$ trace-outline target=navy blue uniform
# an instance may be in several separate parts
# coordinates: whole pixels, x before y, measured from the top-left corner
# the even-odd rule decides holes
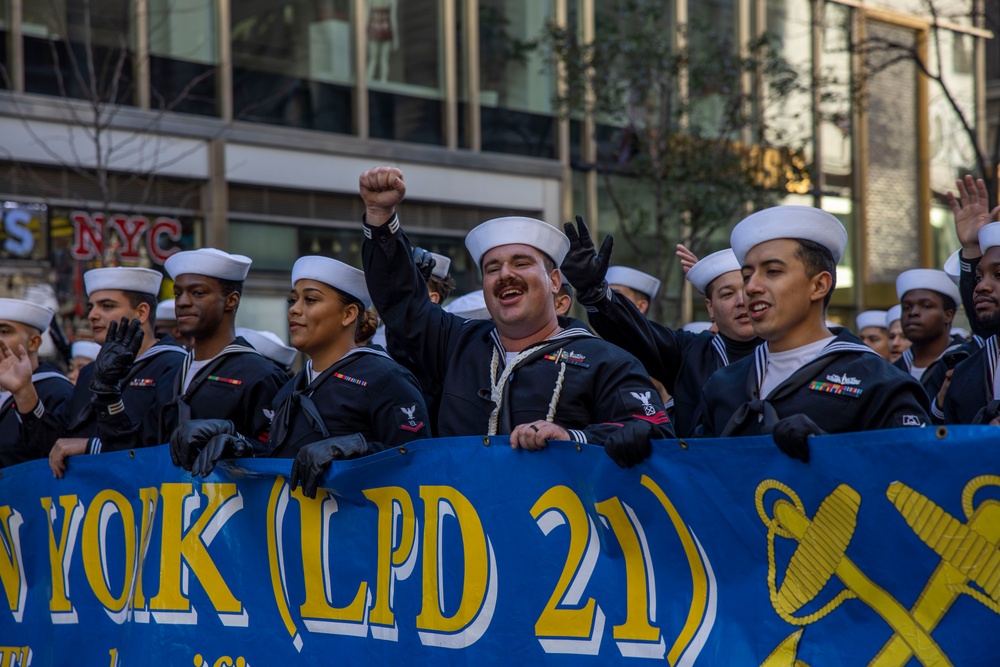
[[[759,337],[744,343],[706,332],[697,334],[680,329],[675,330],[649,320],[626,298],[612,291],[611,298],[605,299],[588,311],[589,320],[599,335],[637,357],[651,377],[664,385],[674,402],[674,427],[678,437],[686,437],[692,435],[699,420],[701,392],[709,378],[718,370],[751,354],[762,341]]]
[[[943,360],[944,355],[958,351],[967,351],[970,355],[980,348],[975,342],[963,342],[958,344],[952,344],[931,364],[927,367],[922,376],[920,382],[928,396],[929,401],[934,402],[946,378],[947,368]],[[908,374],[913,365],[914,356],[911,348],[906,350],[903,354],[893,365]]]
[[[711,377],[702,394],[702,422],[695,435],[707,437],[757,435],[770,433],[778,419],[797,414],[805,414],[827,433],[838,433],[924,425],[928,422],[926,394],[915,379],[889,364],[847,330],[841,330],[834,340],[816,357],[772,390],[765,400],[760,398],[760,387],[766,367],[768,349],[766,344],[759,346],[753,355],[720,370]]]
[[[506,369],[506,354],[493,321],[465,320],[446,312],[431,301],[413,263],[410,246],[395,217],[379,228],[365,226],[363,261],[369,292],[388,330],[411,358],[419,359],[432,381],[442,388],[437,433],[443,436],[486,434],[493,420],[498,434],[510,433],[515,426],[549,418],[567,431],[575,441],[601,443],[627,420],[642,419],[654,424],[654,437],[673,437],[662,403],[640,363],[633,356],[581,329],[569,328],[529,349],[502,383]]]
[[[420,386],[409,372],[379,348],[363,347],[354,350],[310,381],[308,368],[300,372],[279,391],[273,402],[274,414],[270,430],[269,457],[293,458],[301,447],[326,438],[360,433],[374,452],[402,445],[416,439],[430,437],[430,425]]]
[[[37,421],[46,410],[63,411],[73,392],[73,384],[52,365],[42,361],[32,375],[32,381],[40,402],[34,411],[25,415],[19,415],[12,395],[7,392],[0,392],[0,468],[31,460],[47,457],[51,446],[43,447],[29,439],[25,422]]]
[[[941,409],[934,416],[949,424],[979,424],[988,423],[1000,410],[1000,404],[993,400],[993,384],[998,362],[998,343],[996,335],[986,339],[985,346],[955,367],[952,378]]]

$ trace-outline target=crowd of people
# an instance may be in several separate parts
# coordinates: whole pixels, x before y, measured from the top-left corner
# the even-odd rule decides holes
[[[212,248],[175,253],[163,267],[173,281],[174,300],[157,303],[162,275],[151,269],[123,267],[97,268],[84,273],[93,343],[75,343],[69,378],[37,355],[55,313],[31,301],[0,298],[0,467],[47,457],[54,476],[62,477],[75,456],[168,444],[175,465],[206,477],[220,460],[250,456],[293,458],[291,483],[313,497],[331,460],[359,457],[432,436],[499,436],[514,449],[539,450],[553,440],[595,443],[623,468],[643,462],[659,439],[770,435],[782,453],[808,463],[810,436],[943,423],[1000,424],[997,334],[1000,330],[1000,229],[983,183],[966,176],[949,195],[961,248],[941,270],[915,269],[900,273],[896,283],[899,306],[857,315],[856,334],[825,319],[848,234],[837,218],[815,207],[778,206],[755,212],[734,227],[729,247],[701,258],[677,246],[686,277],[703,296],[712,322],[697,330],[669,328],[646,317],[660,283],[656,277],[611,263],[614,240],[609,236],[597,247],[583,218],[560,228],[525,216],[491,219],[468,232],[465,245],[482,273],[483,291],[445,303],[454,288],[449,258],[411,247],[404,230],[406,182],[398,168],[378,167],[361,174],[359,188],[365,207],[362,270],[325,256],[301,256],[292,267],[287,317],[290,347],[273,334],[235,328],[235,318],[251,259]],[[968,339],[950,326],[961,304],[973,328]],[[586,310],[588,323],[567,316],[574,297]],[[290,380],[289,366],[299,352],[309,360]]]

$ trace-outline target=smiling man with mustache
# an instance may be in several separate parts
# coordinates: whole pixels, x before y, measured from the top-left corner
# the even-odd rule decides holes
[[[521,217],[500,218],[485,222],[468,233],[465,244],[483,275],[483,294],[492,320],[465,320],[446,312],[430,300],[395,211],[407,191],[400,170],[390,167],[377,167],[362,174],[358,182],[365,205],[363,261],[369,292],[389,332],[442,388],[437,431],[439,435],[507,435],[512,447],[531,450],[544,448],[549,440],[570,440],[602,444],[610,457],[622,466],[635,465],[651,454],[651,440],[673,435],[661,401],[637,359],[578,327],[562,328],[552,299],[562,285],[558,267],[570,246],[563,232],[539,220]]]

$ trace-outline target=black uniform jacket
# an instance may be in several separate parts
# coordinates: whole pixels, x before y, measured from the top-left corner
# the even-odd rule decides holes
[[[952,344],[932,363],[928,366],[921,377],[920,382],[928,396],[929,401],[934,402],[946,378],[947,368],[943,360],[946,354],[962,350],[967,351],[970,355],[978,350],[979,346],[973,342],[963,342],[958,344]],[[907,349],[899,359],[892,364],[909,375],[913,364],[914,355],[911,349]]]
[[[650,376],[663,384],[674,401],[674,428],[679,438],[692,435],[698,422],[701,392],[710,376],[718,370],[747,356],[763,341],[757,338],[743,343],[706,332],[697,334],[680,329],[674,330],[646,318],[627,298],[612,292],[611,297],[600,302],[593,311],[588,308],[589,319],[598,335],[636,356],[645,367]]]
[[[940,413],[932,415],[942,419],[944,423],[955,424],[978,424],[987,423],[996,416],[1000,407],[993,399],[993,381],[1000,356],[997,336],[992,336],[985,341],[985,346],[960,363],[956,366]]]
[[[64,410],[71,397],[74,388],[72,383],[52,365],[47,362],[41,362],[31,377],[40,403],[33,412],[26,415],[19,415],[12,395],[7,392],[0,392],[0,468],[31,460],[48,457],[50,447],[41,447],[27,437],[28,433],[24,422],[37,421],[44,411],[50,409],[58,411]]]
[[[287,374],[271,361],[263,356],[241,337],[237,337],[209,364],[201,369],[182,393],[182,388],[193,358],[193,352],[186,355],[181,370],[174,376],[169,399],[162,401],[159,416],[158,440],[166,443],[179,422],[191,419],[227,419],[232,421],[237,431],[251,440],[259,456],[266,451],[274,398],[282,386],[288,381]]]
[[[924,425],[929,421],[927,410],[929,402],[919,383],[910,376],[889,364],[844,328],[820,354],[771,391],[766,400],[760,400],[760,386],[766,368],[768,349],[766,344],[759,346],[754,354],[719,371],[712,376],[702,394],[702,422],[696,434],[709,437],[770,434],[777,420],[796,414],[805,414],[827,433],[837,433]]]
[[[627,420],[642,419],[654,424],[654,437],[672,437],[672,432],[659,397],[642,366],[633,356],[581,329],[570,328],[535,346],[502,382],[506,369],[505,352],[493,321],[465,320],[446,312],[429,299],[421,277],[412,261],[410,246],[395,217],[381,228],[364,227],[367,239],[363,247],[363,260],[368,289],[387,329],[412,358],[421,362],[427,374],[443,388],[436,432],[443,436],[486,434],[499,398],[495,434],[510,433],[515,426],[545,419],[553,411],[552,422],[566,429],[575,441],[601,443]]]
[[[363,347],[356,349],[325,370],[310,383],[308,367],[285,384],[274,399],[274,416],[270,429],[269,455],[273,457],[293,458],[302,446],[327,438],[360,433],[375,451],[398,446],[417,439],[430,437],[430,425],[421,389],[412,374],[377,347]]]

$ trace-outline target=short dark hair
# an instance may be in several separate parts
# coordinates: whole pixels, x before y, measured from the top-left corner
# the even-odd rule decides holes
[[[427,280],[427,285],[430,291],[439,295],[442,304],[456,288],[456,281],[449,273],[443,279],[433,275]]]
[[[142,302],[149,306],[151,313],[151,319],[155,319],[155,313],[157,305],[157,297],[151,294],[129,290],[122,290],[132,309],[137,309]]]
[[[822,272],[828,272],[831,276],[831,286],[823,301],[824,308],[828,307],[836,286],[836,263],[830,250],[815,242],[803,239],[796,239],[798,246],[794,256],[803,263],[807,276],[811,278]]]
[[[941,293],[942,301],[944,310],[953,312],[957,311],[957,303],[951,296]]]
[[[564,280],[562,283],[558,294],[564,294],[572,299],[574,295],[574,291],[571,285],[568,281]]]
[[[557,268],[557,264],[548,254],[543,251],[539,250],[542,257],[542,262],[545,269],[547,273],[550,273]]]
[[[217,279],[224,296],[234,292],[241,296],[244,286],[244,282],[240,281]]]

